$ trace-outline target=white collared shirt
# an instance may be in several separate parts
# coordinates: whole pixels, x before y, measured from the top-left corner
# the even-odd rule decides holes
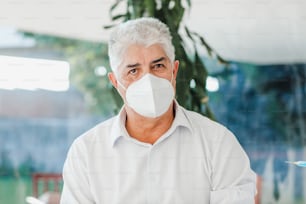
[[[76,139],[70,148],[63,170],[64,185],[61,204],[197,204],[253,204],[256,190],[255,185],[256,176],[250,168],[249,159],[233,134],[223,126],[197,113],[185,110],[176,103],[176,114],[171,128],[152,145],[141,142],[129,136],[124,126],[126,115],[124,109],[115,117],[103,122]]]

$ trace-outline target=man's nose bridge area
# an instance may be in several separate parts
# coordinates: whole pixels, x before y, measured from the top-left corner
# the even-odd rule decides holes
[[[141,72],[137,80],[141,79],[143,77],[148,74],[150,74],[155,75],[152,69],[151,70],[151,66],[149,64],[147,65],[143,65],[142,70],[141,68]]]

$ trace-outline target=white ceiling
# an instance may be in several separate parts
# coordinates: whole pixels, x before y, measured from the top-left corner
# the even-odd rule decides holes
[[[192,0],[192,9],[185,19],[191,30],[196,31],[204,36],[208,43],[222,56],[226,59],[261,64],[306,62],[306,0]],[[108,11],[114,0],[8,0],[0,0],[0,26],[11,26],[29,31],[46,34],[83,39],[100,42],[108,39],[109,31],[104,30],[102,26],[110,24],[109,13]]]

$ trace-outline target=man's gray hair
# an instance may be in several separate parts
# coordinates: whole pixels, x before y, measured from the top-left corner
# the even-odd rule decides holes
[[[173,64],[175,56],[175,51],[174,47],[172,43],[172,37],[170,33],[169,28],[163,23],[157,19],[149,17],[143,17],[137,19],[128,21],[116,27],[111,34],[108,46],[108,51],[111,68],[114,73],[117,74],[117,69],[123,59],[122,59],[125,52],[130,45],[137,44],[142,45],[148,47],[154,44],[160,44],[164,50],[167,56]]]

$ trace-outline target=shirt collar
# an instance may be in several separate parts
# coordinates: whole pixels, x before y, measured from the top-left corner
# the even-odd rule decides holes
[[[111,146],[113,147],[118,139],[121,137],[129,137],[125,127],[126,116],[126,112],[124,107],[122,107],[118,115],[115,117],[113,125],[111,131]],[[170,128],[173,131],[180,126],[188,129],[191,133],[192,131],[191,125],[185,113],[185,109],[179,105],[177,101],[175,99],[174,103],[175,107],[175,118]]]
[[[171,128],[175,128],[174,129],[180,126],[189,129],[190,132],[192,132],[192,128],[190,123],[185,113],[187,111],[184,108],[180,106],[176,100],[175,101],[175,117],[173,122]]]
[[[126,117],[126,112],[123,105],[118,115],[115,117],[111,130],[111,146],[113,147],[118,138],[123,137],[126,133],[125,125]]]

